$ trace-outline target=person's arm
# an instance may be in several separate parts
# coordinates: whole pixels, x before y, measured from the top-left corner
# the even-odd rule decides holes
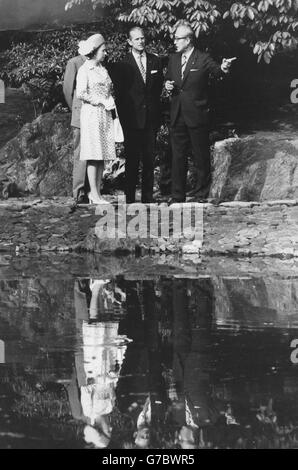
[[[174,83],[172,73],[172,57],[170,57],[169,60],[167,70],[165,76],[165,88],[167,92],[167,93],[171,94],[173,92],[174,88]]]
[[[102,105],[109,109],[113,98],[107,99],[97,94],[96,95],[89,90],[88,85],[88,77],[86,69],[82,66],[79,70],[77,75],[76,92],[77,98],[81,100],[86,103],[88,103],[94,106]]]
[[[77,71],[75,63],[72,59],[67,64],[64,76],[63,87],[63,91],[65,99],[70,109],[72,108],[73,97],[75,86],[76,77]]]
[[[216,78],[222,78],[230,72],[230,67],[233,61],[236,60],[236,56],[230,59],[223,59],[221,65],[216,62],[208,55],[207,58],[207,65],[209,73]]]
[[[125,94],[128,87],[127,86],[127,80],[126,76],[127,74],[126,67],[125,63],[122,62],[118,62],[113,65],[113,67],[111,71],[111,76],[114,87],[115,96],[116,98],[116,102],[121,102]]]
[[[110,77],[112,81],[114,94],[116,93],[118,87],[117,78],[117,63],[108,63],[106,66],[106,68]]]
[[[207,54],[206,61],[206,66],[209,73],[212,77],[217,78],[222,78],[224,75],[225,74],[222,69],[220,64],[215,61],[209,54]]]
[[[165,81],[172,80],[172,57],[170,56],[168,63],[166,72],[165,77]]]

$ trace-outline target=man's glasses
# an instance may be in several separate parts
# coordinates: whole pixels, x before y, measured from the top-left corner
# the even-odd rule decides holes
[[[189,37],[190,36],[177,37],[176,35],[174,38],[174,41],[185,39]]]

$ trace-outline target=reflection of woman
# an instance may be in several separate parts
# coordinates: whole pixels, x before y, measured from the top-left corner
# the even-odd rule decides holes
[[[77,323],[81,340],[80,350],[75,354],[75,368],[72,381],[67,388],[73,417],[85,423],[84,436],[86,442],[92,444],[98,448],[108,447],[111,437],[112,431],[112,417],[116,399],[116,388],[125,354],[128,340],[126,336],[118,334],[119,324],[113,317],[113,306],[119,306],[125,299],[125,294],[116,285],[113,290],[108,287],[110,280],[92,280],[88,281],[76,281],[75,288],[75,306]],[[100,321],[100,316],[105,314],[107,308],[110,313],[110,321]],[[115,290],[117,294],[117,300],[113,295]]]
[[[110,313],[116,313],[117,309],[121,307],[122,303],[127,299],[123,291],[117,286],[113,284],[111,287],[111,280],[96,280],[90,279],[90,289],[92,294],[90,304],[89,314],[91,319],[95,318],[102,315]]]
[[[118,322],[100,322],[90,324],[84,321],[82,330],[83,334],[83,360],[85,376],[85,382],[80,386],[82,411],[89,425],[85,429],[85,440],[93,443],[98,447],[106,447],[109,443],[112,431],[111,416],[116,400],[116,386],[119,378],[121,366],[123,362],[126,350],[125,337],[118,335]]]
[[[88,161],[87,168],[87,172],[90,188],[90,192],[89,197],[90,201],[98,204],[106,202],[100,196],[100,188],[104,166],[104,162],[116,159],[114,132],[114,125],[112,112],[115,108],[115,103],[111,93],[112,91],[112,83],[107,71],[102,63],[106,55],[105,42],[103,36],[99,34],[94,34],[85,41],[79,42],[79,54],[87,56],[87,60],[80,68],[77,77],[77,97],[83,101],[81,112],[81,142],[80,159]]]

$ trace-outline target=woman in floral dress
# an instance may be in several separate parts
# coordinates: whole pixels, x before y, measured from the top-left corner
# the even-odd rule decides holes
[[[80,160],[87,160],[87,172],[90,188],[89,199],[91,203],[99,204],[107,202],[100,195],[100,189],[104,166],[104,162],[116,159],[113,115],[112,113],[115,108],[115,103],[112,94],[112,82],[106,69],[102,64],[106,54],[105,40],[101,34],[94,34],[85,41],[79,42],[79,54],[87,56],[87,60],[79,69],[77,77],[77,85],[76,89],[77,97],[82,100],[81,117],[81,137]]]

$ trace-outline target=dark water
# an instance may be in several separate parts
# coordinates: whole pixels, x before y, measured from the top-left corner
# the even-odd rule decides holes
[[[298,335],[298,281],[294,279],[254,278],[240,279],[209,276],[194,279],[160,276],[151,280],[130,280],[119,277],[112,279],[78,279],[32,278],[0,281],[0,448],[7,448],[133,448],[137,446],[160,448],[263,448],[298,447],[298,366],[293,363],[291,343]]]

